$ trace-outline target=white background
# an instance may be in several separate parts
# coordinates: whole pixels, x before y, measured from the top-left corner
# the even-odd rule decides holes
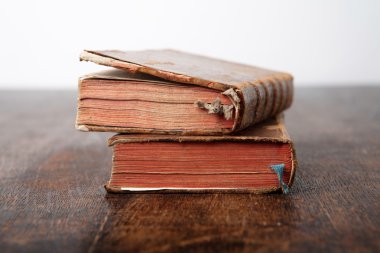
[[[296,1],[275,0],[263,1],[210,1],[202,0],[180,1],[47,1],[21,1],[9,0],[0,2],[0,88],[13,89],[24,89],[47,88],[51,89],[76,88],[78,75],[104,68],[91,63],[79,62],[78,57],[82,49],[116,49],[135,50],[153,48],[173,48],[245,63],[289,72],[295,75],[295,85],[380,85],[380,1],[372,0],[342,1],[334,0]]]

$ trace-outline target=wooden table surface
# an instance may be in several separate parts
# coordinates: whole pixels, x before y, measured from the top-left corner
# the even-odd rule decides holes
[[[346,252],[380,252],[380,88],[371,87],[363,88],[355,87],[350,88],[297,88],[295,101],[292,108],[286,112],[286,121],[289,131],[295,142],[299,163],[295,183],[289,195],[274,194],[264,195],[238,194],[144,194],[114,195],[106,194],[103,185],[110,176],[111,150],[105,145],[109,134],[101,133],[85,133],[74,130],[76,95],[75,91],[0,91],[0,252],[117,252],[121,251],[142,252]]]

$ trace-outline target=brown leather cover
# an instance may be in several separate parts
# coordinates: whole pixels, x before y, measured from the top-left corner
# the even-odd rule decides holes
[[[230,132],[235,132],[274,116],[287,108],[291,105],[293,97],[293,77],[289,74],[241,64],[206,57],[172,50],[153,50],[129,52],[113,50],[107,51],[101,51],[85,50],[80,57],[81,60],[94,62],[98,64],[109,66],[125,70],[132,73],[144,73],[171,81],[208,87],[213,89],[220,90],[225,95],[229,97],[234,105],[236,115],[234,125]]]
[[[236,135],[212,136],[190,136],[168,135],[136,134],[119,134],[110,138],[108,143],[110,147],[119,143],[132,142],[261,142],[282,143],[286,143],[290,145],[292,152],[292,165],[290,179],[288,186],[291,187],[293,182],[297,166],[297,162],[295,150],[293,143],[288,133],[284,124],[284,118],[283,114],[280,114],[275,117],[258,124],[254,127],[251,127],[243,131]],[[237,193],[241,192],[264,193],[272,192],[280,190],[280,188],[266,188],[257,190],[247,189],[234,189],[220,190],[216,189],[218,191],[236,192]],[[197,192],[201,193],[206,192],[215,192],[215,189],[184,189],[179,190],[167,189],[152,190],[155,192],[175,192],[179,191],[184,192]],[[137,192],[110,186],[108,183],[105,187],[107,191],[112,193]]]

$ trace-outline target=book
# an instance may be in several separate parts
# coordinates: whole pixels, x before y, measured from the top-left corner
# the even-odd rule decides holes
[[[148,192],[211,192],[215,191],[265,193],[282,190],[286,194],[294,179],[297,164],[294,146],[285,128],[282,114],[243,131],[237,135],[204,136],[159,135],[149,134],[119,134],[109,138],[109,144],[113,149],[113,157],[111,178],[104,188],[111,193]]]
[[[126,133],[174,134],[185,135],[213,135],[234,133],[272,117],[286,109],[291,105],[293,97],[293,77],[289,74],[182,52],[172,50],[122,51],[94,51],[86,50],[80,56],[80,60],[89,61],[119,69],[87,75],[79,79],[79,94],[76,127],[83,131],[102,131]]]

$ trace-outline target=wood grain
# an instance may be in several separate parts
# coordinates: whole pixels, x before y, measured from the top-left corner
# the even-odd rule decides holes
[[[103,187],[110,174],[111,150],[105,145],[109,134],[99,133],[82,133],[74,129],[76,98],[75,92],[63,91],[0,91],[0,242],[1,252],[122,252],[253,252],[380,252],[380,88],[351,88],[296,88],[295,104],[286,113],[286,123],[296,145],[299,162],[295,183],[289,195],[272,194],[268,195],[234,194],[151,194],[107,195]]]

